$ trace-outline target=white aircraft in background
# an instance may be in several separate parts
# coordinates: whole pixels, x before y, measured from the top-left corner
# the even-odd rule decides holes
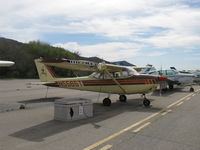
[[[133,67],[138,73],[143,74],[149,74],[151,72],[156,71],[156,68],[154,67],[152,66],[154,65],[148,64],[144,67],[134,67],[136,66]]]
[[[160,70],[151,72],[148,74],[155,75],[160,75],[165,76],[169,79],[167,80],[169,88],[169,89],[173,89],[174,87],[174,85],[178,85],[180,87],[191,86],[190,91],[190,92],[194,92],[194,88],[192,87],[194,78],[195,78],[195,75],[191,73],[184,73],[180,71],[176,70],[177,69],[173,67],[169,67],[171,68],[167,70]]]
[[[15,64],[14,62],[10,61],[0,61],[0,67],[9,67]]]

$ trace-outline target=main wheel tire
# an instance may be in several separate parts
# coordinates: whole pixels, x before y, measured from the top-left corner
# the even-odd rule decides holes
[[[145,107],[149,107],[151,102],[147,99],[145,99],[143,100],[143,104]]]
[[[194,92],[194,88],[191,87],[190,90],[190,92]]]
[[[120,95],[119,97],[119,101],[122,102],[126,102],[127,98],[125,95]]]
[[[103,105],[106,106],[110,106],[111,104],[111,100],[109,98],[105,98],[103,101]]]
[[[174,87],[172,84],[169,84],[169,88],[171,91]]]

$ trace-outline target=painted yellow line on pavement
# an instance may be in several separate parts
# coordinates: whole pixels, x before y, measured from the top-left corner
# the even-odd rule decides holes
[[[169,108],[168,112],[172,112],[171,108],[170,110]]]
[[[163,116],[167,114],[169,112],[165,112],[161,114]]]
[[[126,128],[111,135],[91,145],[83,149],[84,150],[90,150],[110,140],[118,136],[131,129],[137,126],[150,119],[156,116],[162,112],[163,110],[160,111],[155,113],[147,117],[142,120],[139,121]]]
[[[118,136],[131,129],[143,123],[148,120],[149,120],[154,117],[160,114],[161,112],[162,114],[164,110],[162,110],[160,111],[155,113],[145,118],[144,119],[137,122],[124,129],[121,130],[103,139],[83,149],[84,150],[89,150],[93,149],[102,144]],[[173,103],[166,107],[169,108],[170,108],[175,105],[182,101],[186,98],[192,95],[194,93],[190,93],[192,94],[189,94],[185,96],[179,100]],[[200,92],[200,89],[199,90]]]
[[[176,106],[179,106],[183,104],[183,102],[179,102],[181,103],[176,104]]]
[[[161,115],[163,116],[172,111],[170,108],[168,111],[167,109],[167,111],[162,113]]]
[[[193,94],[192,92],[191,94],[189,94],[185,96],[179,100],[167,106],[167,108],[170,108],[175,105],[179,103],[185,99]]]
[[[189,97],[185,100],[187,101],[191,99],[191,97]]]
[[[113,146],[111,145],[107,145],[103,147],[98,150],[107,150],[111,148]]]
[[[144,124],[137,128],[138,129],[133,130],[134,133],[137,133],[138,132],[147,126],[151,124],[151,122],[148,122]]]

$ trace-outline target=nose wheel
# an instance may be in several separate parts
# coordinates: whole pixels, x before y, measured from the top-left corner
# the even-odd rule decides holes
[[[173,84],[169,84],[169,89],[172,90],[174,88]]]
[[[190,92],[194,92],[194,88],[192,86],[190,89]]]
[[[119,101],[122,102],[126,102],[127,98],[125,95],[120,95],[119,97]]]
[[[149,107],[151,103],[150,100],[147,99],[145,94],[143,94],[144,100],[143,99],[143,104],[145,107]]]
[[[105,98],[103,101],[103,105],[106,106],[110,106],[111,104],[111,100],[109,98]]]

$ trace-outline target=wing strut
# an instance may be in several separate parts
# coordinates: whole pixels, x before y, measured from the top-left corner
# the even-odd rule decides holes
[[[123,92],[125,95],[126,93],[125,89],[120,85],[120,84],[110,73],[106,68],[105,71],[112,79],[119,87]]]

